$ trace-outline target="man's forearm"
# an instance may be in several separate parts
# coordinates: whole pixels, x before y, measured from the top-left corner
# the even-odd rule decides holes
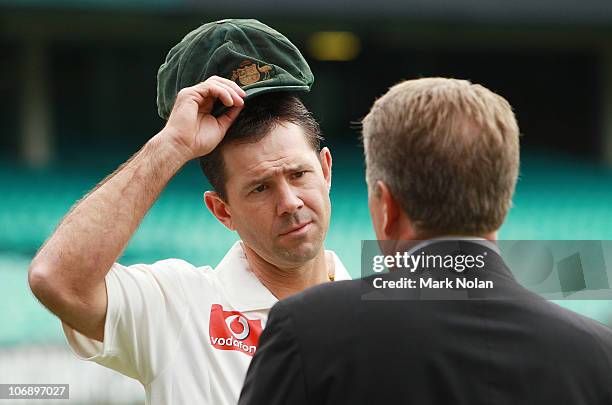
[[[40,268],[49,276],[60,279],[64,286],[86,290],[89,287],[101,282],[112,265],[121,254],[142,220],[168,182],[187,160],[181,150],[168,142],[164,142],[160,133],[147,142],[145,146],[115,172],[96,187],[69,212],[49,239],[40,250],[32,263],[32,268]]]

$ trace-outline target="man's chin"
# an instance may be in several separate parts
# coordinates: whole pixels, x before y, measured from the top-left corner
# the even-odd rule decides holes
[[[278,251],[283,260],[296,265],[301,265],[315,258],[320,252],[322,246],[322,242],[303,242],[288,244],[283,244],[283,246],[279,246]]]

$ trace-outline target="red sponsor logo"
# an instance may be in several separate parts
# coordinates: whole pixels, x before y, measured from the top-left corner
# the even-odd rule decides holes
[[[222,306],[218,304],[212,304],[211,309],[209,328],[209,333],[212,346],[221,350],[235,350],[240,351],[252,357],[256,350],[262,330],[261,319],[254,320],[246,318],[243,314],[237,311],[224,311]]]

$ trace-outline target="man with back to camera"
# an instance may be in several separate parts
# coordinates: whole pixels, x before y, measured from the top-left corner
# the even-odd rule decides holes
[[[144,385],[147,403],[180,404],[235,404],[270,308],[276,301],[316,284],[350,277],[336,255],[322,247],[330,217],[331,154],[327,148],[320,149],[320,131],[316,121],[292,91],[308,91],[314,78],[300,52],[281,34],[255,20],[225,20],[203,25],[186,36],[171,51],[158,73],[158,109],[167,124],[143,148],[72,208],[33,260],[29,272],[29,286],[42,303],[60,318],[70,347],[82,358],[96,362],[140,381]],[[161,260],[151,265],[139,264],[128,267],[115,263],[141,221],[172,176],[188,161],[197,157],[214,190],[204,193],[205,204],[219,221],[242,238],[229,251],[214,270],[207,266],[198,268],[180,259]]]
[[[249,368],[239,404],[400,404],[599,404],[612,404],[612,331],[604,325],[548,302],[520,286],[501,259],[494,241],[508,211],[518,175],[519,161],[518,126],[508,101],[481,86],[460,79],[426,78],[401,82],[376,101],[362,123],[370,213],[381,251],[389,256],[404,252],[422,260],[434,258],[431,269],[423,264],[357,280],[315,287],[284,300],[273,307],[257,353]],[[439,290],[425,285],[407,289],[405,283],[431,280],[456,284]],[[477,287],[457,288],[461,279],[485,282]],[[434,260],[443,257],[463,266],[449,269]],[[464,270],[469,256],[473,267],[482,260],[483,268]]]

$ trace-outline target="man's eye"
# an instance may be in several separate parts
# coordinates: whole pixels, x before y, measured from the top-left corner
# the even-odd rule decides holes
[[[299,171],[301,172],[297,172],[293,174],[294,179],[295,178],[299,178],[303,177],[306,172],[307,171]]]
[[[266,190],[267,188],[267,186],[263,184],[261,185],[260,185],[254,189],[253,188],[253,192],[258,193],[260,193]]]

